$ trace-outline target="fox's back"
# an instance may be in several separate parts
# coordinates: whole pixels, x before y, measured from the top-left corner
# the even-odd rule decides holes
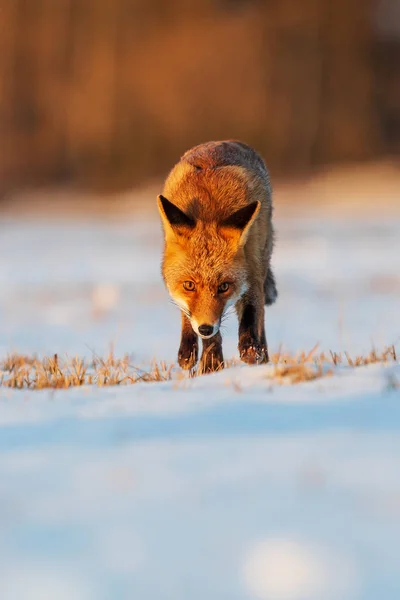
[[[201,220],[205,222],[216,221],[227,217],[234,211],[239,209],[256,200],[260,200],[262,205],[261,212],[268,216],[271,210],[271,192],[268,172],[264,162],[257,152],[249,146],[241,142],[235,141],[220,141],[218,142],[209,142],[193,147],[185,153],[169,174],[164,187],[164,194],[192,218]]]
[[[259,172],[260,176],[268,175],[265,164],[258,153],[251,147],[239,141],[230,140],[228,141],[215,141],[204,143],[194,147],[186,152],[183,156],[181,160],[186,161],[195,167],[203,169],[214,169],[229,166],[236,166],[243,167],[252,171]]]

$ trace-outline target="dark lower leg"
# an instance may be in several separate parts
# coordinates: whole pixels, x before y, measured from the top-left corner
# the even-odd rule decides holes
[[[256,310],[255,303],[248,301],[243,301],[243,303],[239,308],[238,312],[239,320],[239,351],[241,360],[249,364],[259,364],[268,362],[268,354],[264,323],[264,306],[260,309]]]
[[[223,367],[222,338],[219,332],[211,338],[203,340],[203,350],[199,367],[199,373],[205,373],[214,371],[222,369]]]
[[[188,318],[182,312],[182,325],[181,340],[178,355],[178,362],[182,369],[192,369],[197,362],[198,356],[198,336],[194,331]]]

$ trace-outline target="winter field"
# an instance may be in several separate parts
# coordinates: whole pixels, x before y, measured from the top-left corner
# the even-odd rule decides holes
[[[274,263],[280,297],[265,317],[271,354],[310,353],[343,353],[339,364],[322,364],[318,378],[293,384],[276,376],[276,366],[247,367],[239,364],[216,374],[188,379],[173,368],[170,380],[114,386],[86,385],[65,390],[0,389],[0,600],[396,600],[400,594],[400,215],[368,214],[339,219],[333,215],[289,215],[276,218],[277,242]],[[153,360],[174,363],[179,343],[180,314],[169,301],[160,276],[161,230],[155,213],[141,212],[116,220],[2,217],[0,227],[0,358],[12,354],[68,357],[105,357],[112,347],[116,357],[129,353],[129,363],[148,373]],[[373,348],[379,353],[392,344],[395,350],[386,360],[354,368],[345,357],[367,356]],[[224,332],[225,358],[237,358],[236,320],[232,316]]]

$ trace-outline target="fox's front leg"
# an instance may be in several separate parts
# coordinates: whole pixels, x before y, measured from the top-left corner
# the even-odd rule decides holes
[[[183,312],[182,314],[182,323],[181,340],[178,355],[178,362],[181,368],[186,369],[192,369],[197,362],[198,358],[198,336],[194,331],[188,318]]]
[[[260,293],[253,296],[249,296],[245,295],[236,305],[239,321],[239,343],[238,347],[241,360],[249,364],[260,364],[268,362],[268,351],[265,333],[264,318],[264,299]]]
[[[224,366],[223,362],[222,343],[222,338],[220,332],[219,332],[211,338],[207,339],[203,339],[203,349],[199,367],[199,374],[209,373],[217,370],[221,370]]]

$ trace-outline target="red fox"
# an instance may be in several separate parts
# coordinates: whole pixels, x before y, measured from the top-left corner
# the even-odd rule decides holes
[[[202,338],[203,348],[199,371],[208,372],[223,368],[222,340],[220,327],[228,308],[235,305],[239,323],[239,351],[241,359],[246,363],[257,364],[269,361],[264,322],[264,304],[271,305],[277,298],[275,279],[270,264],[274,241],[271,189],[268,171],[263,160],[254,149],[238,141],[221,141],[201,144],[187,151],[168,175],[162,195],[158,195],[158,206],[164,230],[165,244],[162,268],[163,278],[172,300],[182,312],[182,329],[178,360],[180,367],[191,370],[198,360],[198,335]]]

